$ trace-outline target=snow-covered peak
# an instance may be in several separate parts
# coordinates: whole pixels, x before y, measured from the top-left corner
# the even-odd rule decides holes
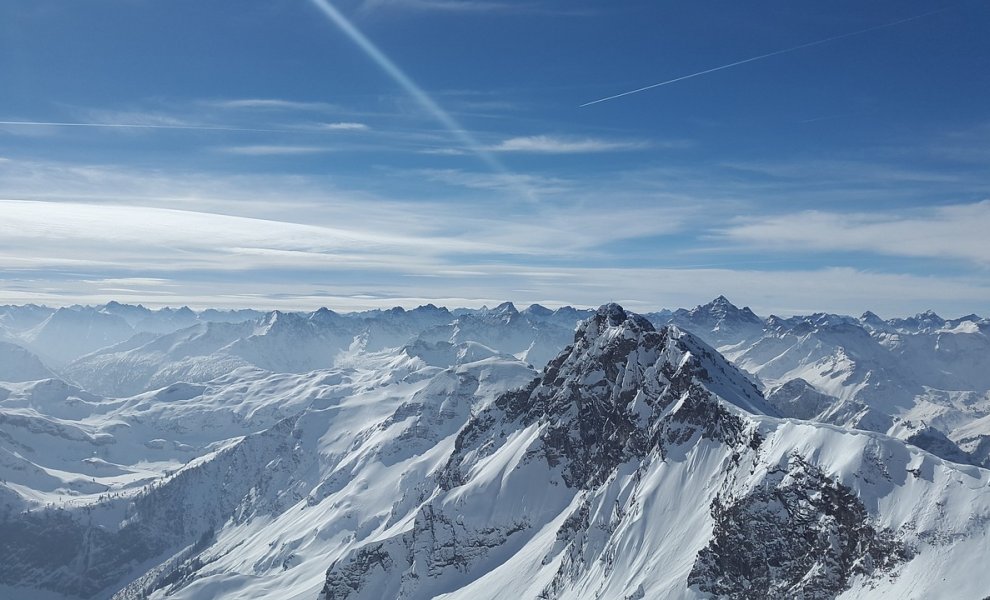
[[[507,302],[502,303],[495,307],[484,312],[486,317],[502,320],[514,318],[520,314],[512,302]]]
[[[762,414],[778,414],[765,401],[750,380],[713,348],[696,336],[675,326],[668,326],[658,329],[644,316],[624,310],[619,304],[611,303],[600,307],[595,315],[580,325],[576,331],[574,344],[548,365],[547,370],[556,372],[555,379],[571,377],[577,372],[582,383],[607,379],[617,385],[616,390],[638,388],[656,391],[669,384],[674,377],[683,376],[698,383],[724,400],[746,411]],[[614,380],[621,371],[621,381]]]
[[[716,307],[722,307],[734,309],[736,308],[728,299],[725,295],[720,295],[711,301],[710,305]]]
[[[284,313],[278,310],[273,310],[265,315],[260,321],[255,335],[261,335],[269,333],[275,328],[281,326],[280,322],[284,322]]]
[[[124,319],[133,327],[142,320],[148,318],[153,312],[141,305],[135,305],[123,304],[116,301],[111,301],[100,307],[95,308],[100,312],[118,316]]]
[[[522,314],[533,318],[544,319],[551,316],[554,311],[539,304],[534,303],[522,311]]]
[[[128,339],[134,334],[134,329],[120,316],[100,312],[91,307],[59,308],[42,322],[24,334],[24,338],[29,349],[57,365],[65,363],[85,354]]]
[[[707,342],[716,346],[731,345],[759,336],[764,329],[764,322],[747,307],[741,309],[732,304],[725,296],[720,296],[707,304],[698,306],[690,310],[678,309],[666,317],[663,312],[653,315],[658,323],[672,323],[701,337]]]
[[[27,330],[39,324],[50,316],[55,310],[46,306],[31,304],[26,305],[8,305],[0,306],[0,323],[6,328],[14,332]]]
[[[595,311],[587,309],[578,309],[571,306],[565,306],[552,310],[538,304],[534,304],[519,313],[530,322],[539,325],[546,324],[552,324],[572,330],[582,321],[593,315]]]
[[[872,311],[866,311],[860,316],[859,320],[862,325],[869,330],[874,331],[887,331],[891,329],[889,324]]]
[[[946,320],[932,310],[928,310],[914,316],[903,319],[891,319],[888,323],[896,330],[906,333],[933,332],[945,326]]]
[[[761,319],[754,314],[748,307],[739,308],[729,301],[724,295],[720,295],[709,303],[692,309],[689,313],[693,318],[705,318],[715,320],[721,320],[754,323],[755,324],[762,323]]]
[[[528,387],[501,396],[492,408],[499,415],[483,414],[477,417],[478,426],[500,421],[543,424],[542,440],[548,456],[566,457],[563,476],[568,485],[580,487],[602,481],[622,461],[649,452],[657,442],[658,428],[667,427],[672,420],[686,419],[700,422],[712,436],[722,435],[725,421],[733,410],[772,415],[779,413],[768,405],[750,381],[711,347],[690,334],[672,326],[658,330],[645,318],[611,302],[599,308],[596,313],[577,328],[573,344],[548,363],[540,378]],[[458,475],[449,473],[452,482]]]
[[[619,305],[614,302],[601,306],[592,317],[584,322],[578,327],[575,337],[575,341],[585,340],[590,343],[594,340],[603,336],[609,338],[623,337],[624,338],[640,336],[643,332],[656,332],[654,326],[645,317],[632,313],[628,313]]]
[[[325,307],[323,307],[307,315],[307,320],[314,325],[320,327],[331,327],[337,325],[341,325],[347,318],[336,312]]]
[[[26,349],[16,344],[0,341],[0,381],[15,382],[32,381],[54,377],[53,373],[46,367],[38,357]]]

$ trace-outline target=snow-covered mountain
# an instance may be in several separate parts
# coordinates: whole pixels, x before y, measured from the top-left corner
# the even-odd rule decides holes
[[[57,379],[0,384],[0,598],[153,598],[417,599],[532,598],[984,598],[990,577],[981,567],[990,546],[990,471],[968,465],[938,425],[891,415],[891,435],[856,428],[836,407],[870,406],[874,396],[830,395],[809,379],[787,379],[763,396],[757,380],[682,326],[658,326],[613,304],[594,310],[540,372],[513,350],[544,325],[566,328],[544,311],[503,307],[457,313],[440,310],[375,312],[356,315],[271,313],[242,324],[204,323],[166,335],[146,334],[88,358],[129,356],[135,372],[196,357],[206,369],[220,354],[235,362],[208,381],[176,382],[123,398],[102,397]],[[810,334],[830,355],[846,348],[890,348],[868,331],[872,345],[827,316],[780,325],[769,320],[753,344],[775,335],[804,349],[819,346],[799,339]],[[697,310],[698,320],[727,333],[733,311],[723,304],[720,315]],[[966,422],[965,435],[979,437],[984,416]],[[857,369],[867,361],[845,349]],[[747,337],[754,324],[744,316]]]
[[[54,377],[53,373],[44,365],[40,358],[21,346],[8,342],[0,341],[0,381],[17,382],[32,381]]]
[[[236,323],[260,318],[264,313],[249,310],[231,311],[209,310],[197,313],[186,307],[175,309],[169,307],[153,310],[141,306],[110,302],[99,306],[74,306],[56,309],[38,305],[0,306],[0,341],[7,341],[24,347],[36,354],[51,368],[59,368],[87,354],[127,340],[137,334],[162,335],[198,324],[214,322]]]
[[[604,308],[579,331],[574,345],[549,364],[542,377],[522,389],[505,394],[473,418],[458,435],[453,453],[409,524],[374,536],[331,566],[320,598],[563,598],[838,597],[901,597],[909,590],[927,597],[976,594],[988,584],[969,581],[965,568],[953,572],[960,581],[949,590],[929,575],[948,550],[972,565],[968,554],[987,542],[988,472],[969,468],[965,484],[954,477],[959,468],[891,438],[778,419],[745,377],[699,340],[674,328],[657,331],[647,322],[612,305]],[[928,512],[948,497],[934,498],[949,479],[958,483],[949,496],[970,491],[966,513],[940,521]],[[957,544],[930,544],[934,532],[950,521]]]
[[[468,343],[480,344],[496,352],[513,355],[539,368],[571,341],[580,313],[570,307],[536,317],[526,316],[507,303],[494,309],[474,312],[456,317],[447,310],[428,305],[411,310],[397,309],[342,315],[324,308],[312,313],[286,313],[275,311],[253,320],[237,322],[204,322],[162,335],[143,333],[84,356],[60,369],[61,374],[91,391],[110,396],[126,396],[180,382],[202,383],[236,370],[249,367],[280,373],[301,373],[353,363],[365,354],[397,349],[417,341],[458,345]]]
[[[764,322],[747,307],[741,309],[732,304],[726,297],[720,295],[710,303],[698,306],[691,310],[681,309],[666,313],[655,313],[654,318],[661,322],[669,323],[698,333],[705,340],[715,346],[733,345],[760,336],[764,327]]]
[[[31,304],[26,305],[6,305],[0,306],[0,327],[7,331],[15,334],[32,328],[36,326],[49,317],[54,311],[54,309],[42,306]]]
[[[60,308],[39,324],[22,335],[31,350],[53,362],[56,366],[64,364],[79,356],[125,340],[133,335],[134,331],[122,317],[88,308]]]
[[[538,307],[531,306],[521,313],[512,303],[506,302],[494,308],[461,315],[450,323],[436,326],[421,333],[418,337],[423,340],[456,343],[468,341],[477,341],[500,352],[513,355],[538,368],[542,367],[573,339],[574,329],[580,320],[580,313],[569,307],[550,312]]]
[[[823,313],[785,318],[771,316],[763,320],[721,298],[690,311],[680,310],[654,321],[674,322],[705,339],[760,383],[771,402],[787,416],[902,436],[950,459],[968,453],[970,463],[988,465],[985,448],[990,447],[990,431],[983,420],[990,412],[990,338],[985,320],[973,315],[947,320],[930,311],[910,318],[884,320],[869,310],[859,318]],[[924,428],[934,435],[915,435]]]

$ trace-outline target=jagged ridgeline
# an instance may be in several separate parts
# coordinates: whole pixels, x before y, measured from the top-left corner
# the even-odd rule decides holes
[[[827,335],[849,323],[766,323],[721,297],[707,307],[645,318],[610,303],[587,315],[562,349],[539,370],[512,355],[457,336],[483,329],[493,340],[502,326],[510,343],[533,355],[533,324],[555,313],[506,305],[445,325],[437,308],[417,316],[430,332],[395,350],[382,347],[331,369],[295,374],[236,370],[208,383],[178,384],[112,403],[61,387],[59,397],[78,398],[49,407],[66,415],[84,405],[106,423],[41,421],[27,413],[29,385],[10,392],[21,412],[2,413],[19,424],[4,440],[5,461],[28,470],[29,438],[22,430],[43,430],[93,469],[112,469],[118,453],[141,447],[155,460],[175,463],[175,470],[88,505],[31,506],[12,485],[0,485],[5,510],[0,527],[0,597],[45,598],[50,591],[80,598],[136,598],[444,599],[849,598],[983,598],[990,587],[990,574],[982,566],[990,546],[990,474],[979,467],[952,462],[882,433],[792,418],[796,406],[812,416],[831,407],[832,398],[802,379],[768,402],[755,379],[680,325],[703,321],[711,334],[736,347],[804,335]],[[253,342],[230,346],[247,357],[275,334],[287,344],[295,334],[341,342],[322,333],[324,325],[358,327],[329,312],[304,319],[274,314],[251,326]],[[360,330],[368,345],[407,326],[380,324],[405,315],[374,315],[376,326]],[[210,337],[208,326],[170,338],[173,348]],[[32,471],[34,485],[42,489],[52,474]],[[100,442],[98,460],[84,450]]]

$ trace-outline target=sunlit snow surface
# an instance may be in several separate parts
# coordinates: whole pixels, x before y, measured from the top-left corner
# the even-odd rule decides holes
[[[974,465],[990,452],[990,366],[985,321],[975,317],[946,322],[934,314],[901,321],[816,315],[801,319],[761,319],[720,299],[696,310],[647,316],[658,325],[672,322],[661,347],[639,321],[607,318],[572,349],[574,326],[593,312],[496,309],[458,314],[436,309],[343,316],[331,312],[222,315],[213,321],[189,311],[157,315],[112,305],[91,313],[3,307],[0,332],[23,377],[0,385],[0,510],[5,522],[0,597],[54,599],[53,590],[87,598],[458,598],[706,598],[698,558],[717,535],[713,501],[759,507],[756,518],[784,518],[750,499],[812,473],[853,492],[866,511],[869,527],[890,534],[907,556],[887,567],[850,572],[834,598],[982,598],[990,588],[990,574],[983,568],[990,546],[990,472]],[[566,452],[551,460],[553,427],[588,425],[589,416],[566,407],[520,413],[504,409],[503,393],[526,387],[561,350],[564,368],[536,387],[565,400],[572,392],[645,434],[665,426],[662,444],[603,437],[602,448],[616,444],[618,459],[583,453],[606,466],[602,479],[575,485]],[[697,425],[714,411],[730,424],[731,435]],[[388,555],[382,566],[352,568],[356,558]],[[348,578],[347,595],[328,591],[343,572]],[[55,334],[83,337],[53,352]],[[826,564],[807,577],[837,577]],[[700,339],[718,348],[746,372],[739,371]],[[947,461],[915,446],[927,444]],[[679,392],[689,382],[702,391]]]

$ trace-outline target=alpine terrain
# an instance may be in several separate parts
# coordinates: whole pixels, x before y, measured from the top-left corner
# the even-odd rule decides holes
[[[763,318],[721,296],[705,306],[638,315],[610,303],[595,310],[504,305],[476,310],[425,307],[352,313],[161,310],[115,303],[54,309],[36,305],[0,307],[0,597],[28,600],[274,598],[290,600],[565,599],[937,598],[982,600],[990,591],[990,435],[990,321],[974,315],[947,320],[931,312],[905,319],[824,314]]]

